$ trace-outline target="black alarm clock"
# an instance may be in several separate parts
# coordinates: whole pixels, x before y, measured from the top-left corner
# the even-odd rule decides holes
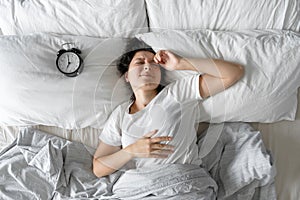
[[[83,61],[79,54],[81,54],[81,52],[79,49],[75,48],[73,48],[66,50],[67,49],[62,49],[58,51],[56,62],[56,65],[59,71],[65,75],[69,77],[74,77],[78,75],[82,72],[83,68]]]

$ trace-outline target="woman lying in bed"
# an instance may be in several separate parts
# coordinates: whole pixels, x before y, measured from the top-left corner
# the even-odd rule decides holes
[[[183,58],[167,50],[162,50],[155,53],[153,49],[143,43],[134,40],[133,42],[136,48],[126,53],[122,56],[118,65],[118,70],[125,76],[126,82],[130,83],[133,93],[131,100],[119,106],[114,110],[106,124],[100,137],[99,145],[95,153],[93,161],[93,171],[96,176],[101,177],[111,174],[117,170],[123,170],[172,163],[201,165],[198,156],[198,148],[196,144],[197,136],[194,124],[195,125],[197,113],[198,101],[209,97],[226,89],[238,81],[244,75],[243,67],[237,64],[221,60],[209,59],[189,59]],[[162,68],[169,70],[192,70],[204,73],[186,77],[170,84],[165,87],[161,85],[162,73]]]

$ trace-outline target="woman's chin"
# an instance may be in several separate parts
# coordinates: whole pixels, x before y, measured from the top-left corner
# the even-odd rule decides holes
[[[138,89],[147,90],[156,90],[156,89],[159,85],[159,83],[156,83],[151,82],[147,83],[144,83],[140,85],[142,86],[138,87]]]

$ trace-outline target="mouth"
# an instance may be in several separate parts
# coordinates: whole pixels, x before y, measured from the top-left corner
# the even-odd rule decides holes
[[[140,77],[153,77],[151,75],[147,74],[141,74]]]

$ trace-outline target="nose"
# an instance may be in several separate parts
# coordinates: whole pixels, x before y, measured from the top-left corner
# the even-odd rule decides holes
[[[149,64],[145,64],[147,65],[144,65],[144,70],[146,71],[150,70],[150,68]]]
[[[154,63],[146,63],[143,65],[143,69],[146,71],[159,68],[159,65]]]

